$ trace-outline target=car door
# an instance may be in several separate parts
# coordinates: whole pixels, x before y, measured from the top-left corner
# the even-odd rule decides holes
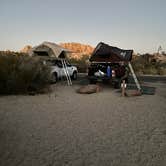
[[[73,68],[71,64],[67,61],[66,62],[67,70],[70,76],[72,76],[73,72]]]
[[[60,78],[64,76],[65,76],[64,67],[63,69],[62,61],[60,60],[56,60],[56,65],[58,69],[58,75]]]
[[[66,70],[63,68],[64,67],[62,61],[60,60],[58,61],[59,71],[60,71],[60,77],[63,77],[66,76]],[[66,66],[67,72],[69,73],[70,76],[72,75],[72,67],[71,64],[68,61],[64,60],[64,63],[66,63],[64,64]],[[66,64],[66,65],[65,64]]]

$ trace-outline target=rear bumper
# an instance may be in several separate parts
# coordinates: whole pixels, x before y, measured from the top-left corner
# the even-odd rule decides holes
[[[91,81],[97,81],[95,82],[100,81],[109,81],[113,83],[117,83],[117,82],[121,81],[121,79],[116,77],[106,77],[108,76],[100,77],[92,76],[88,76],[88,79]]]
[[[114,78],[110,77],[105,77],[107,76],[102,77],[92,76],[88,76],[88,79],[91,80],[101,81],[102,80],[112,80]]]

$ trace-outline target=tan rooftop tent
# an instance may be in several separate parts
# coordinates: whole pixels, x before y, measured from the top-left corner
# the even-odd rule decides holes
[[[29,51],[29,55],[32,56],[37,56],[42,60],[44,61],[42,62],[46,62],[47,60],[60,58],[61,60],[64,71],[65,74],[67,79],[68,85],[72,85],[71,79],[67,69],[67,65],[65,59],[66,58],[68,53],[72,53],[73,52],[60,46],[54,43],[48,42],[43,42],[43,43],[39,45],[34,47]]]
[[[60,46],[54,43],[50,42],[43,42],[43,43],[39,45],[32,48],[29,53],[30,56],[37,56],[51,58],[66,58],[66,55],[69,53],[71,53],[71,51]]]

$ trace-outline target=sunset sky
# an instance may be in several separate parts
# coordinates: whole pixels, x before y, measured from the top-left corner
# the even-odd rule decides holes
[[[18,51],[26,45],[31,45],[33,46],[39,44],[44,41],[49,41],[57,43],[64,42],[78,42],[91,45],[95,47],[98,42],[102,41],[113,46],[117,46],[124,49],[133,49],[137,52],[142,53],[151,52],[156,52],[160,44],[162,47],[163,51],[166,51],[166,0],[93,0],[0,0],[0,50],[6,50],[8,49]]]

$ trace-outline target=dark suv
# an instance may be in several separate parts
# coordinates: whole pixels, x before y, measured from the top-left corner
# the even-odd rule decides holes
[[[122,80],[126,80],[124,81],[128,82],[129,71],[127,65],[124,65],[120,63],[116,63],[100,62],[92,62],[88,70],[88,77],[90,81],[90,83],[95,83],[99,81],[107,82],[111,82],[112,84],[115,88],[119,88],[122,81]]]
[[[115,88],[119,88],[121,84],[122,80],[124,80],[127,82],[128,82],[129,70],[127,63],[131,60],[132,56],[132,50],[123,50],[116,47],[113,47],[103,43],[99,43],[95,49],[94,50],[90,58],[90,61],[91,63],[88,70],[88,77],[90,81],[90,83],[95,83],[98,81],[111,82]]]

